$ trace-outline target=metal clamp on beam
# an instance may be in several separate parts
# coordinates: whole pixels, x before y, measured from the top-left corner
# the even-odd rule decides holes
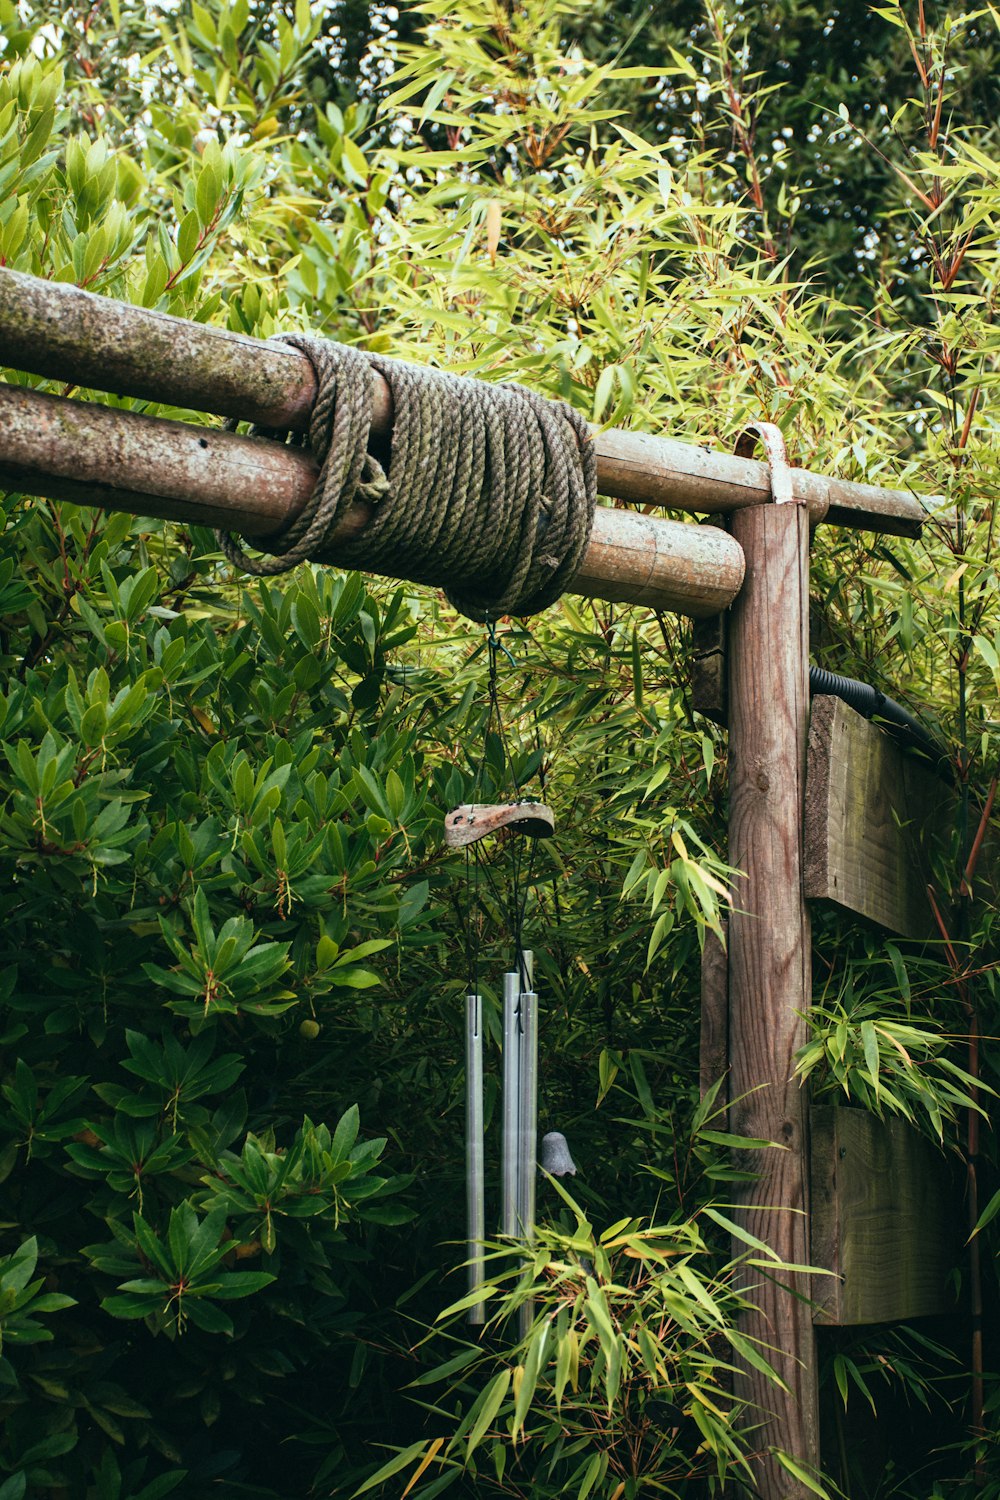
[[[775,424],[766,422],[751,422],[737,440],[734,451],[737,456],[752,459],[758,440],[764,448],[769,470],[771,501],[776,504],[787,503],[807,504],[806,497],[802,494],[797,494],[793,485],[792,472],[788,462],[786,446],[783,434]]]

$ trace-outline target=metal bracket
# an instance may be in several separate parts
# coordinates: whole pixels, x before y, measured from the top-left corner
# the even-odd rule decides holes
[[[807,505],[806,497],[795,495],[792,479],[792,472],[788,462],[786,446],[783,434],[775,424],[766,422],[751,422],[737,440],[734,451],[738,457],[751,458],[758,441],[763,445],[768,465],[770,478],[771,499],[774,504],[789,503]]]

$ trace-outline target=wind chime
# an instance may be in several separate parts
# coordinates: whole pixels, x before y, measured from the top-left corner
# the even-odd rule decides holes
[[[486,1212],[484,1114],[483,1006],[478,980],[479,947],[474,907],[479,905],[480,876],[487,882],[505,919],[514,954],[513,966],[503,977],[501,1201],[500,1234],[506,1238],[531,1239],[535,1222],[538,1091],[538,1002],[533,980],[533,954],[522,945],[522,930],[537,840],[552,836],[556,825],[551,809],[542,802],[519,798],[508,802],[463,804],[449,812],[444,822],[445,844],[466,853],[467,891],[471,899],[468,926],[468,987],[465,1018],[467,1270],[470,1294],[485,1284],[485,1226]],[[482,760],[477,771],[474,794],[481,788],[492,734],[500,754],[501,778],[518,791],[498,699],[498,654],[502,651],[514,663],[490,623],[487,634],[489,702]],[[554,1131],[542,1139],[542,1166],[558,1175],[576,1171],[562,1135]],[[497,842],[509,853],[508,880],[501,885],[494,868]],[[485,1322],[485,1305],[479,1301],[470,1308],[467,1321],[478,1326]],[[521,1318],[522,1334],[530,1320],[530,1308],[524,1307]]]

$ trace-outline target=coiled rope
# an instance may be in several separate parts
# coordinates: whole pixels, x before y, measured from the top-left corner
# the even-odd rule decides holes
[[[235,565],[256,576],[273,576],[306,560],[353,566],[443,588],[451,604],[476,621],[538,612],[557,600],[579,567],[590,538],[596,494],[596,453],[583,417],[566,403],[549,400],[514,384],[490,384],[391,359],[300,333],[283,338],[308,356],[315,372],[318,392],[310,418],[308,442],[321,467],[311,500],[287,528],[264,541],[270,555],[252,556],[227,532],[216,533],[224,553]],[[374,405],[375,371],[390,384],[395,412],[388,472],[367,449]],[[334,532],[357,499],[370,502],[374,513],[361,536],[330,542]]]

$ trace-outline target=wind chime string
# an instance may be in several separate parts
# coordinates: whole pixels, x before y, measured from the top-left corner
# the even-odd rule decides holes
[[[510,935],[523,990],[531,989],[531,976],[526,973],[523,955],[523,932],[535,856],[534,840],[509,835],[502,846],[510,852],[509,881],[503,886],[495,876],[491,854],[479,843],[466,846],[466,890],[471,896],[466,933],[467,966],[470,992],[478,991],[479,942],[475,926],[481,920],[480,879],[481,874]],[[499,784],[492,787],[492,795],[509,795],[516,801],[521,790],[510,748],[500,697],[499,654],[506,657],[512,667],[516,667],[515,659],[497,635],[495,621],[487,623],[486,641],[488,661],[487,688],[487,714],[484,730],[484,745],[474,778],[472,800],[477,801],[481,793],[490,756],[490,737],[495,736],[500,751]]]

